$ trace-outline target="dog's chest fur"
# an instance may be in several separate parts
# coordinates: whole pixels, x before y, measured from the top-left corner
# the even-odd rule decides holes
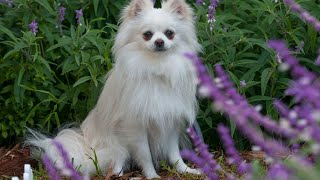
[[[184,59],[177,59],[182,57],[172,57],[170,62],[147,64],[137,61],[136,63],[126,62],[127,68],[120,68],[128,70],[121,73],[125,73],[122,77],[126,78],[122,93],[123,100],[127,103],[126,110],[130,116],[135,116],[135,118],[140,119],[145,123],[148,123],[145,121],[161,121],[155,123],[169,123],[173,121],[191,120],[190,118],[194,116],[196,103],[195,94],[196,89],[194,83],[194,77],[190,69],[190,64]]]

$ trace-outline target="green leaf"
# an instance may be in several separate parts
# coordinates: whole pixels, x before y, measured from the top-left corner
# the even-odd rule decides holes
[[[50,66],[48,62],[41,56],[36,57],[40,60],[40,61],[49,71],[50,73],[52,71]]]
[[[247,67],[247,68],[251,66],[253,66],[257,64],[257,61],[256,60],[244,59],[242,60],[238,60],[235,62],[233,64],[234,67]]]
[[[208,126],[211,128],[213,127],[213,123],[211,122],[213,122],[211,117],[206,117],[205,120]]]
[[[243,80],[247,81],[245,82],[252,81],[254,79],[255,75],[256,72],[259,71],[262,66],[261,64],[257,64],[257,66],[254,66],[250,69],[239,79]]]
[[[96,17],[97,15],[97,10],[100,0],[93,0],[94,10]]]
[[[9,51],[10,52],[7,52],[3,58],[5,59],[9,57],[11,55],[17,52],[20,52],[21,50],[21,49],[29,47],[28,46],[28,45],[22,42],[19,42],[15,44],[14,49]]]
[[[27,122],[29,122],[31,118],[31,116],[34,116],[35,112],[39,107],[42,103],[51,102],[52,100],[53,99],[49,99],[42,101],[33,107],[29,112],[25,120]]]
[[[10,37],[13,41],[17,42],[17,39],[11,31],[5,27],[0,24],[0,31],[1,31]]]
[[[56,121],[57,126],[60,127],[61,126],[59,117],[57,112],[54,112],[54,116]]]
[[[249,89],[249,88],[257,85],[261,83],[260,82],[250,81],[251,82],[247,82],[245,88],[245,89]]]
[[[2,136],[5,140],[8,136],[8,134],[6,130],[4,132],[2,129]]]
[[[231,137],[233,137],[236,129],[236,125],[235,121],[234,121],[230,119],[229,118],[230,128]]]
[[[250,103],[258,101],[269,101],[273,100],[273,98],[268,96],[253,96],[249,98],[248,99],[248,100]]]
[[[239,79],[230,71],[228,71],[229,75],[234,83],[239,87]]]
[[[81,51],[81,56],[83,64],[84,62],[88,62],[90,57],[90,54],[84,51]]]
[[[92,79],[91,76],[85,76],[83,77],[82,77],[72,86],[75,87],[87,81]]]
[[[49,1],[45,0],[34,0],[43,7],[51,14],[55,14],[55,12],[51,7],[49,3]]]
[[[46,52],[48,52],[57,48],[70,45],[71,43],[72,45],[72,39],[69,37],[62,37],[57,44],[54,45],[47,49]]]
[[[78,67],[76,63],[75,64],[75,60],[74,56],[70,56],[63,64],[62,69],[62,73],[60,74],[64,75],[69,72],[77,69]]]
[[[290,84],[291,81],[292,83],[292,80],[287,78],[281,78],[277,81],[280,83],[286,86],[289,86]]]
[[[15,82],[14,85],[14,94],[15,100],[17,103],[21,103],[22,101],[22,88],[20,87],[21,83],[21,81],[23,77],[25,71],[26,70],[22,67],[19,72],[18,77],[17,77]]]
[[[261,75],[261,95],[264,96],[265,94],[266,89],[270,78],[272,75],[274,71],[275,70],[271,68],[268,68],[264,69]]]

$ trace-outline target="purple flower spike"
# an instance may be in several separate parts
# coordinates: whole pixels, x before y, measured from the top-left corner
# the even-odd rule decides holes
[[[279,163],[276,163],[272,164],[268,171],[268,179],[271,180],[287,180],[296,179],[292,177],[292,173],[283,165]]]
[[[65,12],[66,8],[62,6],[60,6],[59,9],[59,23],[61,24],[64,20]]]
[[[301,19],[310,24],[314,27],[316,31],[320,32],[320,21],[318,20],[314,17],[307,11],[305,10],[298,4],[293,0],[284,0],[284,3],[290,7],[293,12],[299,13]]]
[[[198,167],[207,175],[209,179],[216,180],[220,179],[216,173],[216,171],[221,169],[220,165],[213,159],[213,155],[208,151],[208,147],[200,138],[192,127],[188,127],[187,131],[194,145],[196,150],[199,154],[199,156],[194,152],[189,150],[185,150],[181,151],[181,153],[182,157],[194,163]]]
[[[208,12],[208,22],[210,26],[210,30],[213,31],[214,26],[213,24],[215,21],[215,16],[216,8],[218,4],[219,0],[210,0],[210,4],[208,8],[209,9]]]
[[[320,65],[320,49],[319,47],[318,54],[317,58],[315,62],[316,65]]]
[[[217,174],[215,172],[208,168],[207,164],[206,166],[206,161],[197,155],[194,151],[188,150],[182,150],[181,152],[181,156],[186,159],[193,163],[198,167],[201,168],[202,172],[207,175],[208,179],[213,180],[219,180],[219,178]]]
[[[204,1],[202,0],[196,0],[196,4],[199,5],[205,5]]]
[[[33,20],[28,26],[31,32],[36,35],[36,34],[38,31],[38,22],[37,24],[36,20]]]
[[[70,171],[71,174],[69,175],[73,178],[71,179],[78,180],[82,180],[82,178],[79,174],[74,168],[71,161],[70,161],[69,157],[67,153],[64,149],[62,145],[58,141],[54,140],[53,143],[56,147],[61,156],[64,161],[65,168],[69,171]]]
[[[238,152],[235,148],[234,143],[230,135],[230,130],[223,125],[221,124],[219,125],[218,126],[218,132],[222,141],[223,142],[225,151],[228,157],[228,160],[230,164],[235,164],[239,172],[239,173],[243,174],[248,173],[251,171],[251,166],[243,160],[240,156]]]
[[[292,75],[297,78],[303,76],[306,78],[308,78],[308,81],[312,81],[317,77],[312,73],[310,72],[306,69],[298,64],[298,60],[293,56],[292,56],[290,51],[286,46],[286,45],[283,41],[279,40],[269,40],[268,43],[269,47],[273,48],[285,62],[286,63],[289,65],[289,68],[292,68]]]
[[[81,22],[81,17],[83,16],[83,12],[81,8],[80,10],[77,10],[75,11],[76,15],[77,23],[81,26],[82,25]]]
[[[13,5],[13,4],[12,0],[0,0],[0,4],[4,4],[8,6],[8,7],[12,7]]]
[[[249,138],[252,143],[258,146],[268,155],[272,157],[276,156],[276,154],[289,152],[289,150],[280,143],[265,138],[257,131],[249,120],[250,119],[258,125],[262,125],[271,132],[275,132],[286,137],[291,138],[295,137],[295,133],[290,130],[279,127],[277,123],[269,118],[263,116],[247,103],[244,98],[234,91],[234,87],[230,86],[230,83],[224,82],[229,80],[225,73],[220,65],[216,65],[216,70],[219,80],[212,81],[212,80],[201,61],[199,57],[194,54],[186,54],[186,57],[193,61],[196,70],[200,84],[200,87],[205,87],[208,91],[209,96],[212,100],[216,109],[224,113],[228,114],[230,118],[237,124],[237,127],[241,130],[242,134]]]
[[[294,96],[296,102],[303,102],[307,104],[310,104],[317,109],[320,109],[320,101],[319,103],[320,95],[320,83],[316,81],[317,75],[311,72],[304,67],[300,65],[299,64],[297,59],[293,56],[292,56],[290,51],[286,46],[286,45],[283,41],[279,40],[270,40],[268,43],[269,47],[273,48],[283,59],[286,64],[287,64],[294,79],[294,81],[291,86],[291,87],[286,90],[286,94]],[[303,89],[303,91],[300,90]]]
[[[43,163],[46,169],[51,180],[60,180],[60,178],[59,177],[56,169],[47,155],[43,155],[42,160]]]

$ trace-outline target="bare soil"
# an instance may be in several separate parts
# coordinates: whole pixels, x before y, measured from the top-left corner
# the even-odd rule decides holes
[[[0,148],[0,179],[11,179],[12,175],[13,176],[23,177],[22,176],[24,169],[24,164],[30,164],[35,170],[38,166],[38,162],[35,160],[30,158],[30,152],[29,148],[24,148],[20,146],[22,145],[17,144],[12,148],[8,149]],[[132,179],[135,177],[143,179],[140,171],[133,171],[125,174],[121,177],[115,176],[110,173],[105,177],[92,177],[91,179],[97,180],[102,179],[108,180],[113,179],[123,180]],[[253,160],[259,160],[263,161],[265,155],[261,152],[254,152],[248,151],[250,152],[244,152],[240,155],[249,162]],[[164,179],[168,179],[172,180],[179,179],[186,179],[174,173],[166,171],[158,173]],[[203,179],[203,177],[199,177],[199,179]]]
[[[13,147],[14,148],[9,149],[1,148],[0,146],[0,179],[4,179],[6,177],[18,176],[22,176],[24,169],[24,164],[31,164],[32,167],[35,167],[37,165],[37,161],[33,159],[30,158],[30,152],[28,148],[23,148],[18,144]]]

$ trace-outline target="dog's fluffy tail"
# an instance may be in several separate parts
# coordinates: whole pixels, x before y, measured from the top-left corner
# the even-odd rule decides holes
[[[53,139],[46,136],[34,130],[28,128],[29,134],[24,144],[31,147],[31,155],[35,158],[41,158],[42,154],[45,152],[57,168],[63,170],[64,168],[64,161],[61,156],[55,145],[53,144],[53,140],[57,141],[57,142],[61,143],[64,149],[68,153],[70,160],[73,164],[74,168],[75,168],[84,174],[89,174],[96,173],[96,167],[93,162],[93,160],[89,158],[94,156],[93,150],[90,147],[86,142],[82,134],[80,129],[72,128],[65,129],[59,132],[57,136]]]

